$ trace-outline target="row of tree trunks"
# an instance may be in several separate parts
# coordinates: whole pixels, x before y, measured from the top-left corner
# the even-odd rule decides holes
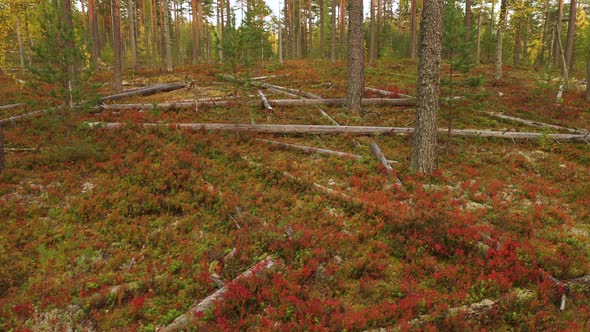
[[[193,101],[189,102],[171,102],[155,104],[122,104],[100,105],[99,108],[103,110],[137,110],[154,109],[167,110],[194,109],[196,104]],[[346,104],[346,99],[282,99],[277,100],[267,100],[270,107],[293,107],[318,105],[337,106],[342,106]],[[366,98],[362,100],[362,105],[367,106],[371,105],[388,106],[415,106],[415,100],[407,99],[375,98]],[[260,105],[260,102],[252,101],[246,102],[235,100],[221,100],[219,101],[205,101],[197,103],[197,107],[216,107],[239,106],[245,103],[251,106]]]
[[[242,131],[266,133],[279,134],[336,134],[369,135],[377,134],[388,135],[405,135],[414,133],[414,128],[406,127],[385,127],[363,126],[341,126],[319,125],[286,125],[264,124],[232,124],[210,123],[181,123],[173,124],[145,123],[141,124],[146,128],[169,127],[171,128],[182,129],[218,131]],[[559,141],[582,142],[587,142],[589,138],[587,135],[575,134],[549,134],[529,132],[519,132],[483,130],[473,129],[452,129],[451,136],[468,137],[493,138],[513,139],[532,139],[545,138]],[[92,128],[118,129],[124,127],[125,123],[116,123],[88,122],[87,125]],[[442,134],[448,134],[448,129],[441,128],[437,131]]]
[[[549,128],[559,130],[569,131],[569,132],[578,134],[582,134],[584,135],[589,133],[590,131],[581,129],[571,128],[555,125],[539,122],[523,119],[515,117],[507,116],[499,113],[491,112],[487,112],[485,113],[493,117],[525,124],[531,126],[545,128]]]
[[[172,83],[168,84],[160,84],[148,87],[137,89],[133,89],[126,91],[113,95],[102,97],[99,102],[112,101],[117,100],[134,96],[145,96],[155,94],[161,92],[168,92],[177,90],[181,89],[185,87],[185,83]]]
[[[170,324],[160,329],[159,332],[168,332],[185,330],[195,324],[198,320],[199,315],[208,311],[218,302],[223,301],[228,291],[228,287],[224,286],[204,299],[193,304],[186,313],[179,316]],[[242,282],[255,276],[260,276],[277,266],[278,262],[274,260],[271,256],[267,256],[267,257],[247,270],[231,281],[232,284]]]

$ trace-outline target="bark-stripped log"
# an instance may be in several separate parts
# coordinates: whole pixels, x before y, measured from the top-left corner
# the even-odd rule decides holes
[[[301,98],[301,97],[295,94],[293,94],[289,92],[273,88],[267,88],[267,90],[274,93],[283,94],[292,98],[297,98],[295,99]]]
[[[328,119],[332,124],[336,126],[340,126],[340,124],[327,113],[321,108],[318,105],[317,107],[319,111],[320,111],[321,115]]]
[[[247,124],[226,124],[204,123],[179,123],[175,124],[153,123],[144,123],[143,126],[147,128],[154,127],[168,127],[182,129],[220,131],[243,131],[267,133],[280,134],[343,134],[366,135],[376,134],[391,135],[404,135],[414,133],[414,128],[404,127],[381,127],[357,126],[303,125]],[[588,139],[587,135],[573,134],[550,134],[527,132],[507,132],[486,130],[468,129],[455,129],[451,131],[451,135],[465,137],[499,138],[510,139],[535,139],[543,137],[559,141],[586,142]],[[123,127],[124,123],[87,122],[88,127],[102,127],[108,129],[114,129]],[[440,128],[438,132],[448,134],[448,129]]]
[[[581,129],[571,128],[555,125],[534,121],[509,116],[494,112],[485,112],[490,116],[502,119],[520,123],[535,127],[548,128],[559,130],[562,130],[578,134],[588,134],[590,131]]]
[[[365,91],[370,91],[368,92],[376,93],[384,97],[391,98],[395,98],[396,95],[406,98],[415,98],[411,96],[406,94],[398,93],[380,89],[368,87],[364,87]]]
[[[51,111],[59,109],[59,107],[55,108],[52,108],[43,110],[35,111],[7,118],[3,119],[0,119],[0,125],[11,122],[14,122],[21,119],[46,113]]]
[[[172,83],[168,84],[160,84],[144,88],[139,89],[135,89],[117,94],[103,97],[100,100],[100,102],[110,101],[117,100],[129,97],[136,96],[145,96],[150,95],[161,92],[168,92],[181,89],[185,87],[185,83]]]
[[[261,87],[266,88],[273,88],[278,90],[282,90],[293,94],[299,95],[306,98],[315,99],[322,99],[322,97],[318,95],[301,90],[284,87],[270,84],[266,83],[261,84]]]
[[[167,110],[194,109],[196,104],[192,101],[190,102],[183,101],[179,102],[169,102],[153,104],[148,103],[144,104],[120,104],[100,105],[99,108],[103,110],[116,110],[153,109]],[[318,105],[339,106],[345,105],[345,99],[278,99],[274,100],[267,100],[270,107],[293,107]],[[411,99],[370,98],[366,98],[362,100],[363,106],[370,105],[408,106],[415,106],[415,100]],[[246,102],[242,102],[235,100],[220,100],[218,101],[203,101],[198,103],[198,107],[236,107],[245,104],[252,106],[256,106],[260,104],[254,101]]]
[[[267,111],[271,112],[273,111],[272,107],[269,103],[267,99],[264,94],[263,94],[261,90],[258,90],[258,94],[260,97],[262,101],[263,105],[267,110]]]
[[[213,307],[218,302],[223,301],[228,289],[226,285],[201,301],[195,303],[188,309],[186,313],[179,316],[169,325],[159,330],[161,332],[167,332],[185,330],[193,324],[197,322],[199,313],[204,313]],[[231,281],[230,283],[233,284],[252,277],[260,275],[275,267],[278,263],[270,256],[267,257]]]
[[[259,141],[272,144],[283,148],[290,149],[299,150],[305,153],[317,153],[337,156],[339,157],[350,158],[358,160],[364,158],[360,155],[343,152],[326,149],[312,147],[303,145],[293,144],[281,142],[270,140],[260,139],[256,139]]]
[[[16,104],[12,104],[0,106],[0,111],[16,109],[24,107],[26,107],[26,104],[22,103],[18,103]]]

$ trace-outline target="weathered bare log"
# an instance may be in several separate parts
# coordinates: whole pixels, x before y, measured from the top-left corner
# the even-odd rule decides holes
[[[258,94],[260,97],[264,106],[267,110],[267,111],[272,112],[273,110],[267,99],[264,94],[263,94],[261,90],[258,90]]]
[[[260,139],[256,139],[259,141],[268,143],[285,148],[299,150],[306,153],[317,153],[338,156],[338,157],[349,158],[359,160],[363,158],[361,155],[359,155],[343,152],[326,149],[318,148],[302,145],[292,144],[270,140]]]
[[[0,106],[0,111],[16,109],[20,108],[25,107],[28,105],[24,103],[16,103],[18,104],[13,104]]]
[[[179,102],[169,102],[153,104],[148,103],[144,104],[120,104],[100,105],[99,108],[103,110],[115,110],[119,111],[126,110],[140,110],[151,109],[168,110],[195,109],[195,105],[194,101],[183,101]],[[291,107],[321,105],[338,106],[345,106],[345,99],[280,99],[276,100],[267,100],[270,107]],[[415,100],[405,99],[369,98],[361,100],[363,105],[379,105],[402,106],[411,106],[415,105]],[[253,101],[246,102],[235,100],[221,100],[217,101],[202,101],[198,102],[198,107],[204,106],[207,107],[236,107],[245,104],[252,106],[256,106],[260,103]]]
[[[295,99],[302,98],[299,96],[286,91],[280,90],[273,88],[267,88],[267,90],[272,92],[275,93],[283,94],[288,96],[292,98],[297,98]]]
[[[393,169],[389,164],[383,153],[379,147],[374,141],[370,145],[371,150],[373,154],[382,164],[385,168],[388,175],[389,177],[393,176]]]
[[[340,124],[327,113],[321,108],[318,105],[317,107],[319,111],[320,111],[321,115],[328,119],[330,122],[336,126],[340,126]]]
[[[147,128],[154,127],[171,127],[181,129],[221,131],[243,131],[267,133],[282,134],[343,134],[366,135],[378,134],[389,135],[404,135],[414,133],[414,128],[404,127],[383,127],[361,126],[340,126],[318,125],[287,125],[265,124],[236,124],[202,123],[180,123],[174,124],[152,123],[144,123],[143,126]],[[506,132],[486,130],[470,129],[455,129],[450,132],[452,136],[471,137],[500,138],[509,139],[533,139],[544,137],[554,140],[576,142],[585,142],[589,139],[586,135],[574,134],[550,134],[527,132]],[[123,127],[124,123],[113,123],[91,122],[86,124],[90,127],[102,127],[108,129],[114,129]],[[447,134],[448,130],[440,127],[439,132]]]
[[[160,329],[159,332],[167,332],[183,330],[195,323],[198,319],[198,314],[203,313],[209,310],[218,302],[223,301],[229,287],[225,286],[215,292],[199,302],[195,302],[187,311],[186,313],[179,316],[169,325]],[[244,272],[229,283],[233,284],[249,278],[260,275],[277,265],[277,262],[270,256],[267,257]]]
[[[264,80],[272,78],[277,78],[289,76],[287,74],[283,74],[281,75],[276,75],[262,76],[250,78],[251,81],[257,81]]]
[[[3,124],[16,121],[25,118],[38,115],[54,110],[58,109],[56,108],[52,108],[48,109],[30,112],[23,114],[3,119],[0,119],[0,125]]]
[[[152,86],[144,88],[128,90],[118,94],[102,97],[100,100],[101,103],[107,101],[112,101],[134,96],[145,96],[161,92],[168,92],[181,89],[185,87],[185,83],[172,83],[168,84],[159,84]]]
[[[524,119],[505,115],[499,113],[493,112],[485,112],[490,116],[502,119],[520,123],[535,127],[548,128],[559,130],[562,130],[578,134],[582,134],[584,135],[589,133],[590,131],[586,130],[566,127],[555,125],[534,121]]]
[[[318,95],[301,90],[297,89],[294,89],[266,83],[263,83],[261,86],[264,88],[272,88],[289,92],[306,98],[315,99],[322,99],[322,97]]]
[[[406,98],[414,98],[412,96],[400,93],[397,93],[389,91],[374,88],[368,87],[364,87],[365,91],[369,91],[373,93],[376,93],[384,97],[391,98],[395,98],[395,95]]]

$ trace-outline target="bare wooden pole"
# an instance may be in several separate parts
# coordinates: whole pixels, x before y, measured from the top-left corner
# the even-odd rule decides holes
[[[219,131],[241,131],[280,134],[336,134],[369,135],[377,134],[388,135],[406,135],[414,132],[414,128],[406,127],[381,127],[357,126],[302,125],[248,124],[191,123],[179,123],[175,124],[153,123],[145,123],[142,125],[146,128],[167,127],[181,129]],[[545,138],[559,141],[570,142],[587,142],[590,138],[588,135],[575,134],[551,134],[528,132],[517,132],[484,130],[474,129],[452,129],[451,136],[490,138],[517,139],[532,139]],[[118,129],[125,127],[124,123],[87,122],[87,125],[92,128]],[[437,132],[448,134],[447,128],[440,128]]]

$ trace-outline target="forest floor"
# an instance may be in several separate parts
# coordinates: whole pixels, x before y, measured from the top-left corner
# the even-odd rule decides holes
[[[195,330],[429,330],[590,330],[590,145],[587,141],[561,142],[551,139],[549,134],[569,131],[533,127],[488,115],[492,112],[570,128],[590,129],[590,103],[584,102],[581,87],[575,85],[557,101],[558,82],[529,70],[507,67],[501,84],[492,83],[489,65],[453,77],[453,95],[465,98],[441,102],[439,127],[479,129],[544,133],[536,139],[525,140],[439,135],[439,172],[428,177],[408,171],[411,135],[280,134],[179,129],[174,126],[143,128],[142,123],[215,123],[333,125],[315,106],[277,107],[271,112],[245,102],[259,100],[256,87],[219,80],[220,67],[201,65],[180,69],[173,74],[141,70],[125,76],[126,88],[183,81],[187,75],[196,87],[106,103],[115,104],[191,101],[197,98],[233,98],[243,102],[231,107],[202,107],[196,110],[150,110],[102,111],[95,109],[53,111],[2,125],[7,167],[0,181],[0,330],[29,331],[75,329],[93,331],[163,330],[187,311]],[[264,82],[314,93],[326,98],[345,98],[346,72],[340,63],[294,61],[261,70],[237,73],[241,79],[276,74]],[[347,113],[343,107],[321,106],[340,125],[412,127],[415,107],[367,106],[364,115]],[[414,96],[416,78],[415,61],[380,62],[366,70],[366,86]],[[0,111],[0,119],[51,106],[53,99],[29,88],[18,88],[12,77],[0,76],[0,98],[3,104],[26,102],[28,107]],[[355,159],[283,149],[263,139],[352,153],[362,157]],[[213,307],[193,313],[188,308],[216,292],[225,283],[225,290]],[[370,146],[374,141],[392,161],[393,177],[372,154]],[[443,97],[451,96],[448,69],[443,67]],[[113,122],[125,124],[115,130],[84,123]],[[274,266],[266,271],[256,264],[270,255]],[[262,89],[268,99],[288,99],[292,97]],[[108,82],[111,78],[103,73],[92,82]],[[250,275],[231,281],[255,265]],[[95,91],[108,94],[108,85]]]

